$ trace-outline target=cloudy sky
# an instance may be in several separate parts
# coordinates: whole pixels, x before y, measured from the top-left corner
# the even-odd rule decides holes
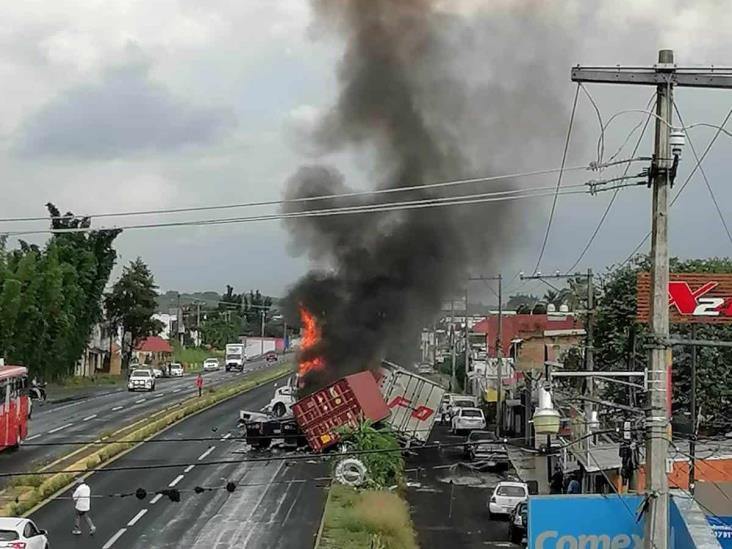
[[[0,2],[0,190],[0,218],[45,215],[44,204],[51,200],[62,210],[85,214],[278,200],[288,177],[301,165],[315,160],[338,164],[354,187],[369,185],[368,154],[347,150],[320,159],[305,137],[337,98],[336,68],[343,49],[340,40],[313,21],[308,0],[225,0],[204,3],[193,0],[70,0],[9,2]],[[491,82],[494,95],[473,95],[466,116],[483,121],[484,138],[466,134],[466,148],[476,149],[490,161],[492,175],[558,167],[575,88],[568,77],[572,64],[650,64],[661,47],[674,48],[678,64],[732,65],[732,37],[727,26],[732,0],[680,1],[649,0],[607,1],[452,0],[438,3],[437,12],[471,30],[469,41],[455,35],[453,45],[464,50],[454,61],[469,83]],[[126,231],[117,241],[123,262],[140,256],[150,264],[162,289],[198,290],[223,288],[227,283],[241,289],[256,288],[278,296],[308,268],[307,258],[294,256],[287,232],[278,220],[257,223]],[[682,256],[730,255],[732,248],[703,180],[696,174],[671,212],[671,253]],[[578,268],[602,268],[625,258],[649,230],[650,194],[643,187],[621,190],[599,234]],[[541,271],[565,270],[574,263],[607,206],[610,193],[560,197]],[[524,200],[515,218],[516,243],[499,265],[488,266],[511,277],[519,270],[532,271],[546,227],[551,198]],[[719,124],[732,106],[731,91],[679,89],[675,98],[686,124]],[[585,165],[597,158],[598,117],[584,93],[580,93],[567,166]],[[725,219],[732,217],[732,191],[725,162],[732,150],[732,138],[720,135],[703,166]],[[645,109],[652,90],[640,87],[588,86],[605,122],[620,110]],[[265,210],[248,209],[94,220],[96,225],[143,223],[257,214]],[[605,159],[617,151],[644,114],[627,112],[615,118],[605,133]],[[688,133],[700,155],[716,130],[699,126]],[[518,184],[528,187],[556,184],[555,175],[521,179]],[[683,182],[695,163],[687,145],[678,178]],[[1,223],[0,230],[41,229],[46,223]],[[574,171],[565,178],[567,186],[598,176]],[[629,155],[638,132],[626,143],[618,158]],[[652,143],[646,137],[638,154],[649,155]],[[663,11],[663,27],[656,21]]]

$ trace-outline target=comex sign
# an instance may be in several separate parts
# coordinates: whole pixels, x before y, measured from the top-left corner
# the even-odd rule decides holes
[[[644,516],[637,517],[644,497],[637,495],[618,495],[610,497],[593,493],[592,495],[570,495],[530,496],[528,504],[528,537],[530,549],[642,549],[644,538]],[[694,544],[675,499],[671,498],[669,521],[670,526],[669,547],[673,549],[690,549]]]
[[[644,520],[636,521],[636,510],[642,502],[642,496],[618,496],[610,498],[600,495],[584,495],[578,496],[559,495],[555,496],[534,496],[529,499],[528,515],[529,521],[528,530],[529,548],[538,549],[642,549]]]
[[[611,538],[607,535],[579,535],[577,536],[566,534],[559,537],[559,532],[555,531],[545,531],[537,536],[535,545],[536,549],[626,549],[630,548],[637,549],[642,549],[643,545],[643,537],[634,534],[630,536],[626,534],[619,534]]]

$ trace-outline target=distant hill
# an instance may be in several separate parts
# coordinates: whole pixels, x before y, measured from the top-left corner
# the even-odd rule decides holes
[[[194,304],[196,302],[201,302],[202,308],[217,308],[218,304],[222,297],[220,293],[213,291],[206,291],[204,292],[180,293],[180,305],[183,306]],[[174,309],[178,307],[178,300],[179,292],[170,290],[157,297],[157,304],[158,312],[165,313],[169,313],[170,309]],[[273,308],[276,309],[280,298],[273,298]]]
[[[190,305],[196,302],[202,302],[202,306],[213,308],[217,307],[217,302],[222,298],[220,293],[213,291],[204,291],[206,292],[180,293],[180,306]],[[169,291],[158,296],[157,300],[158,308],[158,312],[168,313],[170,309],[175,309],[178,305],[179,293],[175,291]]]

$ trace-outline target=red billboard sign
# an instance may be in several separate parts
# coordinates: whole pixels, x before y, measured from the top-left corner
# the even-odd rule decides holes
[[[732,274],[694,273],[671,273],[668,290],[668,303],[671,323],[732,323]],[[651,288],[650,272],[640,272],[637,277],[637,321],[648,322],[650,318]]]

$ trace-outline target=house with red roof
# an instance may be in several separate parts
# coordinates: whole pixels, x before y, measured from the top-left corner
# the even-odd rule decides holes
[[[148,336],[137,343],[133,352],[133,356],[141,364],[145,364],[153,366],[158,366],[171,361],[173,356],[173,349],[169,342],[160,336]]]

